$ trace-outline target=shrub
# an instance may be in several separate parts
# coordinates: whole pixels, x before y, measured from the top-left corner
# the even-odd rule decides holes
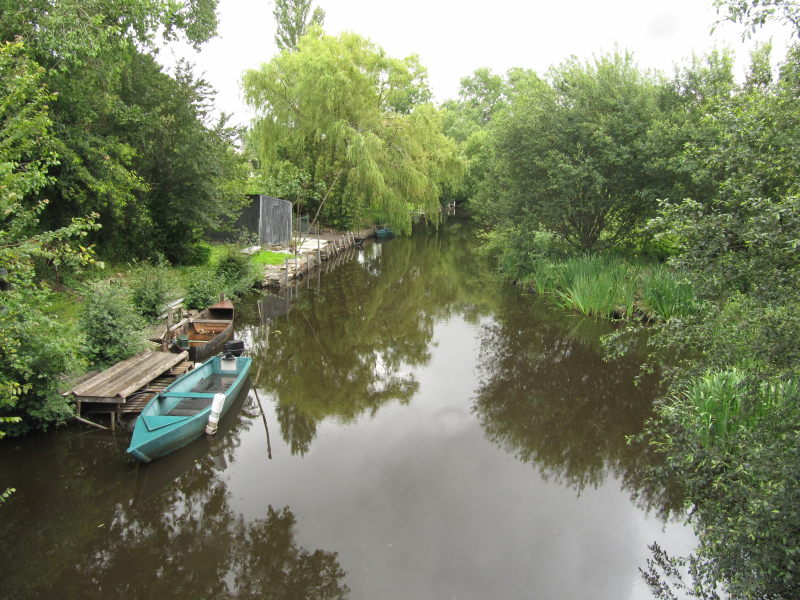
[[[212,249],[211,245],[205,242],[196,242],[187,248],[184,260],[184,264],[195,266],[200,266],[208,264],[210,258],[212,253]]]
[[[701,598],[797,598],[800,565],[796,558],[800,553],[798,490],[800,486],[800,396],[795,379],[745,385],[741,371],[731,370],[701,377],[690,385],[684,398],[674,397],[660,408],[661,422],[669,433],[655,433],[658,443],[666,453],[670,472],[681,480],[686,492],[686,503],[695,507],[690,519],[694,523],[700,543],[690,557],[674,559],[656,551],[645,576],[658,598],[676,598],[666,586],[670,582],[676,590],[723,590],[725,595],[689,594]],[[680,565],[689,565],[693,581],[689,584],[680,581]]]
[[[184,296],[184,304],[187,308],[202,309],[216,302],[220,294],[224,289],[224,283],[214,270],[206,269],[197,269],[192,272]]]
[[[3,308],[0,312],[0,415],[5,417],[20,416],[22,421],[7,422],[7,430],[10,435],[18,435],[33,429],[47,429],[50,425],[62,424],[73,415],[66,399],[59,394],[58,384],[63,374],[79,370],[82,366],[79,350],[80,334],[46,313],[48,305],[46,296],[40,289],[21,288],[2,292]]]
[[[168,273],[166,267],[161,263],[154,265],[144,263],[136,266],[131,272],[129,283],[133,303],[140,314],[149,319],[154,319],[162,314],[169,299],[170,289]]]
[[[92,365],[103,368],[130,357],[144,349],[145,345],[141,331],[144,324],[133,304],[129,290],[117,282],[111,281],[103,281],[87,286],[85,290],[86,300],[80,318],[80,326],[85,336],[86,352]]]
[[[249,255],[244,254],[237,245],[226,245],[220,255],[215,268],[215,274],[223,283],[223,291],[230,296],[238,296],[251,289],[258,280],[257,271]]]

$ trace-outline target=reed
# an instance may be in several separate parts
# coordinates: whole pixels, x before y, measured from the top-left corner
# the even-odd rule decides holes
[[[775,407],[791,398],[797,398],[800,393],[800,387],[796,381],[790,380],[779,382],[761,382],[755,389],[745,386],[744,372],[734,367],[726,371],[707,373],[691,381],[678,397],[689,404],[695,417],[699,440],[706,448],[722,442],[741,427],[752,427]]]
[[[523,281],[525,286],[559,306],[582,314],[606,317],[630,317],[635,314],[653,319],[667,320],[692,313],[696,305],[692,286],[685,281],[682,273],[673,271],[665,266],[625,260],[613,255],[588,254],[564,260],[538,259],[529,266],[530,271]]]
[[[686,282],[682,273],[668,268],[662,265],[658,265],[648,273],[643,274],[641,290],[642,309],[648,316],[661,318],[665,321],[675,317],[684,317],[694,312],[696,304],[692,286]]]
[[[558,305],[578,312],[582,314],[609,317],[621,311],[632,315],[636,292],[636,275],[626,263],[607,256],[588,254],[559,262],[537,261],[528,282],[538,294],[548,296]]]

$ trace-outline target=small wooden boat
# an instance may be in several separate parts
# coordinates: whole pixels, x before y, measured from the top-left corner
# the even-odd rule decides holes
[[[171,329],[165,340],[165,344],[171,351],[176,352],[188,351],[190,360],[195,363],[204,361],[222,351],[224,344],[230,337],[233,331],[234,305],[230,300],[225,299],[204,309],[198,314],[183,321]]]
[[[211,418],[214,428],[219,419],[231,406],[243,386],[252,362],[251,357],[233,356],[229,353],[224,356],[214,356],[198,367],[178,378],[164,390],[152,398],[137,419],[127,452],[143,462],[149,462],[182,447],[202,435]]]
[[[376,237],[379,238],[386,238],[390,237],[394,235],[394,233],[392,229],[388,227],[383,227],[385,228],[380,228],[376,230]]]

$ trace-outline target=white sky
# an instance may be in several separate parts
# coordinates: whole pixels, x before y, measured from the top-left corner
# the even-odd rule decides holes
[[[779,58],[789,34],[776,28],[758,33],[751,42],[741,42],[741,28],[727,23],[712,36],[710,30],[717,17],[711,0],[527,0],[482,0],[411,0],[388,2],[377,0],[316,0],[313,4],[326,10],[325,31],[335,35],[347,29],[370,39],[396,58],[416,53],[427,70],[436,102],[457,96],[460,79],[482,66],[501,74],[516,66],[543,72],[572,55],[584,58],[618,49],[631,51],[642,68],[658,68],[671,74],[674,64],[717,47],[731,46],[736,52],[740,71],[746,63],[747,49],[756,41],[765,41],[772,33]],[[177,55],[190,59],[218,91],[217,109],[234,115],[234,122],[246,125],[251,115],[241,99],[239,83],[242,72],[270,60],[277,52],[272,0],[219,0],[219,36],[205,45],[199,54],[184,48],[164,49],[160,61],[168,67]]]

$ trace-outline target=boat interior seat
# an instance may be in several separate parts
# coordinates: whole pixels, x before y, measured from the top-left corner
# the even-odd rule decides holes
[[[172,425],[187,418],[187,416],[151,415],[146,415],[141,417],[148,430],[151,431]]]

